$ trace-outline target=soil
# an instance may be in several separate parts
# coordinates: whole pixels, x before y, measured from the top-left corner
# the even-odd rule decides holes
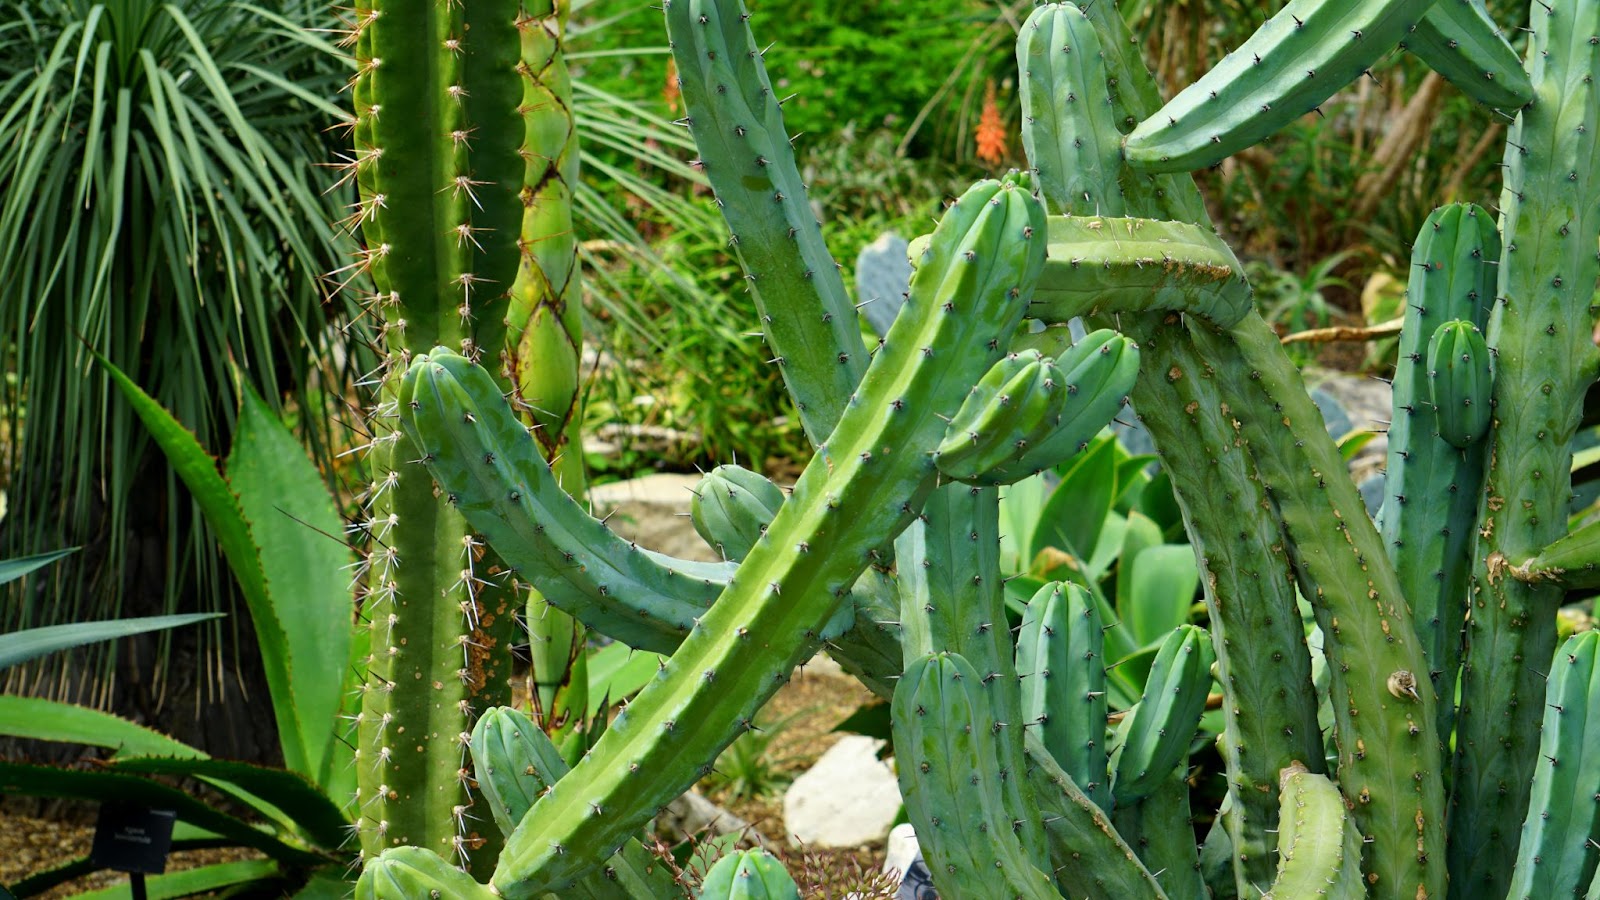
[[[885,845],[879,843],[851,849],[798,848],[789,841],[783,825],[782,795],[790,780],[806,770],[843,735],[831,730],[860,707],[874,697],[853,679],[815,664],[797,675],[765,708],[766,721],[789,721],[774,737],[765,754],[773,776],[757,796],[733,797],[727,790],[701,786],[709,799],[750,823],[791,871],[806,897],[833,900],[857,891],[866,897],[892,896],[892,883],[882,876]],[[87,805],[41,804],[23,797],[0,800],[0,885],[7,885],[89,854],[94,828],[94,809]],[[233,847],[173,853],[168,859],[168,872],[260,856],[257,852]],[[79,878],[39,896],[59,899],[125,882],[125,874],[106,871]]]

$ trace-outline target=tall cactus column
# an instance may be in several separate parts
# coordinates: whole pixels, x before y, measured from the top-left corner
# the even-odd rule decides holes
[[[525,144],[526,170],[521,198],[526,208],[519,244],[521,262],[510,295],[503,374],[511,381],[513,406],[527,423],[537,427],[535,435],[562,488],[573,497],[582,498],[586,481],[580,443],[581,288],[571,198],[577,181],[579,160],[570,81],[564,57],[564,34],[568,0],[532,0],[517,23],[521,35]],[[532,693],[547,730],[565,725],[570,707],[562,690],[583,683],[582,630],[573,619],[532,592],[526,610],[530,644]]]
[[[356,7],[355,170],[361,197],[356,214],[365,244],[358,263],[369,271],[377,291],[372,303],[385,355],[376,405],[370,420],[372,485],[364,498],[371,549],[366,559],[363,613],[370,624],[372,655],[357,724],[358,823],[364,858],[401,844],[426,847],[471,868],[494,861],[498,838],[486,814],[474,808],[467,743],[475,711],[508,702],[509,626],[514,622],[513,593],[502,585],[496,560],[437,490],[414,448],[398,431],[398,381],[415,350],[445,343],[470,354],[502,346],[507,290],[517,278],[517,242],[523,228],[524,118],[517,0],[457,4],[420,0],[371,0]]]
[[[1595,379],[1599,358],[1592,340],[1593,296],[1597,274],[1596,247],[1600,237],[1600,149],[1596,143],[1600,128],[1600,5],[1594,0],[1559,0],[1532,4],[1530,61],[1536,99],[1518,115],[1507,141],[1501,202],[1504,246],[1488,337],[1496,352],[1495,417],[1492,426],[1486,491],[1480,513],[1479,565],[1469,614],[1468,643],[1463,665],[1450,843],[1453,897],[1504,896],[1534,771],[1545,690],[1544,673],[1555,650],[1555,610],[1562,598],[1561,587],[1518,582],[1505,572],[1566,533],[1572,438],[1579,423],[1584,393]]]

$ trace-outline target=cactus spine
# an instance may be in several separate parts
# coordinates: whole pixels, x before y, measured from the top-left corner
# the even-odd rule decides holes
[[[1600,121],[1600,5],[1590,0],[1560,0],[1530,6],[1530,63],[1536,99],[1519,113],[1507,139],[1501,227],[1505,246],[1487,341],[1496,350],[1495,418],[1491,428],[1486,492],[1480,510],[1479,562],[1475,570],[1458,716],[1450,857],[1453,896],[1502,896],[1510,873],[1502,862],[1514,856],[1537,756],[1535,749],[1545,687],[1536,662],[1550,659],[1556,647],[1553,611],[1562,598],[1559,587],[1503,577],[1506,565],[1519,565],[1566,532],[1572,438],[1579,422],[1584,394],[1600,367],[1590,328],[1600,232],[1600,175],[1595,164]]]
[[[1441,698],[1438,719],[1440,735],[1448,735],[1454,718],[1453,700],[1460,660],[1475,532],[1470,526],[1481,494],[1485,458],[1482,445],[1460,449],[1442,436],[1443,413],[1432,399],[1428,345],[1436,330],[1457,319],[1483,327],[1492,303],[1495,268],[1500,259],[1500,237],[1488,213],[1476,206],[1457,204],[1435,210],[1421,228],[1412,252],[1407,304],[1393,383],[1393,409],[1389,431],[1384,506],[1378,518],[1381,534],[1413,614],[1427,656],[1430,679]]]
[[[562,490],[574,497],[583,498],[586,488],[579,433],[582,419],[579,384],[582,331],[578,243],[573,224],[572,192],[577,183],[579,156],[570,81],[563,52],[568,0],[534,0],[524,3],[518,21],[521,44],[522,99],[518,108],[525,111],[522,151],[526,166],[520,198],[526,209],[517,243],[521,261],[510,291],[502,357],[514,407],[531,426]],[[550,605],[534,590],[528,594],[526,617],[530,648],[530,688],[546,728],[554,730],[574,724],[570,690],[586,685],[582,631],[569,615]]]
[[[377,406],[371,422],[373,482],[364,499],[371,545],[366,565],[363,613],[371,628],[372,659],[357,724],[358,826],[364,856],[370,859],[389,847],[407,844],[426,848],[484,872],[499,838],[473,824],[488,819],[472,811],[466,743],[474,709],[509,701],[509,655],[495,652],[511,638],[512,593],[498,582],[498,564],[483,542],[435,493],[433,482],[397,429],[396,388],[412,353],[445,342],[469,354],[502,346],[506,288],[515,280],[525,209],[518,195],[524,184],[522,86],[516,72],[520,49],[517,3],[441,4],[363,0],[356,8],[356,106],[354,171],[362,196],[353,221],[361,223],[365,245],[357,264],[371,274],[385,355]]]

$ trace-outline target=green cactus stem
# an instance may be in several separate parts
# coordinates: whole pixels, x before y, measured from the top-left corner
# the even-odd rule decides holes
[[[582,345],[581,289],[572,195],[578,179],[579,152],[564,45],[568,0],[534,0],[523,5],[518,23],[522,49],[517,71],[522,77],[524,188],[520,198],[527,209],[517,243],[521,261],[509,293],[502,375],[511,385],[512,404],[535,435],[563,490],[579,499],[586,493],[586,477],[580,448],[581,402],[579,365]],[[525,615],[529,639],[531,696],[546,728],[556,731],[580,725],[584,710],[574,708],[573,687],[586,684],[582,631],[572,618],[529,589]]]
[[[1533,100],[1533,87],[1520,59],[1486,9],[1483,0],[1437,0],[1422,18],[1413,32],[1404,39],[1403,46],[1469,96],[1489,106],[1508,111],[1518,109]]]
[[[1024,714],[1004,596],[1000,559],[999,502],[997,489],[948,484],[932,493],[919,520],[901,533],[895,544],[899,574],[903,647],[908,669],[933,653],[954,653],[983,674],[971,687],[967,702],[996,726],[966,738],[998,768],[1001,778],[987,789],[995,791],[998,808],[1016,811],[1027,808],[1019,779],[1009,775],[1023,770]],[[1048,870],[1043,831],[1039,821],[1023,815],[1005,830],[1029,863]],[[940,819],[949,819],[962,797],[931,790],[924,810],[935,818],[912,818],[921,835],[927,829],[940,830]],[[902,769],[902,789],[919,779],[916,772]],[[943,840],[961,840],[953,830]],[[894,702],[900,703],[903,688],[897,688]]]
[[[1016,670],[1021,683],[1022,721],[1035,731],[1056,762],[1097,806],[1109,807],[1106,728],[1108,713],[1103,628],[1093,596],[1083,587],[1072,583],[1052,583],[1042,586],[1028,602],[1016,643]]]
[[[1291,0],[1238,48],[1130,133],[1124,148],[1129,165],[1147,172],[1181,172],[1206,168],[1267,138],[1297,118],[1312,111],[1391,52],[1414,29],[1435,0],[1367,0],[1355,3],[1332,3],[1321,0]]]
[[[1576,896],[1590,884],[1600,863],[1600,664],[1600,632],[1589,631],[1571,636],[1556,653],[1549,676],[1538,762],[1533,779],[1529,809],[1523,825],[1519,852],[1507,897],[1517,900]]]
[[[1054,212],[1066,213],[1086,209],[1093,215],[1121,216],[1126,214],[1116,173],[1122,168],[1120,135],[1113,120],[1114,111],[1100,90],[1085,92],[1083,86],[1105,83],[1100,43],[1092,22],[1071,3],[1051,3],[1036,8],[1020,30],[1016,52],[1020,76],[1019,91],[1025,121],[1023,140],[1027,157],[1039,180],[1040,188]],[[1058,206],[1056,198],[1070,198],[1070,206]]]
[[[534,719],[511,707],[497,707],[484,712],[473,729],[471,747],[479,788],[503,835],[509,836],[536,800],[567,773],[569,767],[556,747]],[[686,895],[665,862],[656,857],[636,839],[628,839],[621,850],[580,881],[563,892],[562,896],[585,900],[665,900]]]
[[[1112,759],[1112,796],[1117,807],[1135,803],[1150,795],[1186,757],[1203,713],[1212,679],[1211,670],[1215,657],[1210,636],[1202,629],[1186,623],[1164,638],[1150,671],[1141,701],[1129,710],[1119,730],[1120,743]]]
[[[697,896],[698,900],[800,900],[801,895],[794,881],[776,858],[760,848],[735,852],[723,857],[707,872]]]
[[[1359,871],[1360,837],[1338,789],[1324,776],[1309,772],[1304,766],[1297,764],[1285,768],[1282,777],[1278,875],[1262,900],[1291,900],[1295,898],[1325,897],[1334,900],[1357,900],[1367,896]]]
[[[1060,898],[1050,878],[1035,865],[1013,830],[1021,808],[1007,803],[1007,794],[1015,791],[1015,782],[986,743],[986,737],[1005,730],[1005,723],[996,721],[985,689],[990,680],[957,653],[940,653],[911,661],[897,686],[893,707],[894,737],[902,792],[935,884],[942,895],[953,897],[999,896],[1025,898]]]
[[[1135,850],[1147,868],[1151,870],[1169,897],[1175,900],[1206,900],[1209,896],[1201,873],[1199,850],[1195,835],[1190,802],[1190,786],[1185,776],[1186,765],[1171,771],[1155,785],[1149,794],[1136,802],[1116,809],[1112,817],[1117,830]]]
[[[1296,367],[1286,358],[1275,332],[1254,313],[1225,335],[1193,327],[1196,344],[1211,366],[1235,422],[1285,524],[1302,589],[1316,613],[1329,661],[1340,789],[1354,809],[1358,826],[1371,840],[1363,868],[1376,897],[1442,897],[1447,871],[1438,858],[1443,846],[1444,796],[1434,688],[1425,674],[1427,662],[1392,564]]]
[[[1023,186],[985,182],[970,189],[942,220],[925,261],[914,277],[909,298],[839,425],[796,484],[795,491],[713,608],[702,617],[658,678],[641,692],[570,774],[541,799],[507,843],[493,882],[504,897],[528,897],[567,886],[614,850],[664,802],[686,789],[743,729],[796,665],[814,652],[822,630],[884,539],[908,525],[937,478],[930,459],[917,449],[934,445],[969,386],[1005,351],[1000,342],[1016,328],[1044,257],[1043,210]],[[446,368],[421,359],[412,367],[403,408],[430,455],[432,435],[477,428],[479,423],[439,418],[438,395],[459,390]]]
[[[1456,407],[1441,412],[1431,395],[1429,344],[1437,329],[1455,319],[1482,327],[1487,321],[1501,249],[1500,236],[1489,214],[1475,205],[1457,204],[1436,209],[1421,227],[1412,251],[1405,312],[1393,384],[1393,408],[1389,430],[1384,505],[1378,518],[1380,531],[1414,616],[1415,625],[1427,655],[1430,679],[1441,698],[1437,716],[1440,735],[1448,735],[1454,720],[1454,694],[1458,674],[1476,532],[1471,526],[1481,495],[1485,457],[1483,445],[1461,449],[1446,440],[1441,416],[1461,412]],[[1480,397],[1477,412],[1487,412],[1490,404]]]
[[[986,373],[961,407],[936,450],[935,462],[942,473],[957,480],[970,481],[981,478],[999,466],[1038,445],[1040,440],[1058,431],[1068,394],[1063,375],[1055,360],[1034,351],[1011,354]]]
[[[1502,572],[1508,576],[1529,584],[1554,583],[1569,589],[1600,588],[1600,520],[1585,525],[1554,542],[1531,558],[1519,564],[1504,562]]]
[[[741,560],[760,538],[784,502],[783,493],[777,485],[759,474],[735,465],[720,465],[704,475],[692,491],[691,520],[698,534],[726,560]]]
[[[430,850],[409,846],[399,846],[385,851],[367,862],[356,885],[354,895],[357,900],[412,900],[422,897],[458,898],[462,900],[492,900],[495,896],[491,889],[476,882],[473,878]]]
[[[687,112],[686,121],[700,151],[699,163],[714,190],[761,317],[762,330],[798,408],[805,431],[815,446],[826,440],[867,368],[867,354],[860,337],[855,311],[808,202],[775,93],[750,30],[743,0],[670,0],[664,4],[669,37]]]
[[[1600,121],[1600,5],[1589,0],[1560,0],[1531,4],[1529,59],[1537,98],[1516,117],[1507,140],[1501,208],[1505,250],[1499,270],[1497,299],[1487,334],[1495,354],[1495,416],[1491,427],[1486,490],[1479,513],[1479,562],[1475,567],[1458,713],[1449,859],[1453,897],[1504,896],[1510,873],[1505,860],[1514,858],[1538,755],[1536,744],[1545,690],[1539,662],[1552,658],[1556,645],[1555,611],[1562,599],[1561,587],[1501,577],[1505,563],[1527,559],[1566,534],[1572,439],[1580,421],[1584,395],[1600,370],[1600,358],[1592,339],[1594,282],[1600,270],[1595,251],[1600,235],[1600,167],[1595,164]]]
[[[439,496],[412,448],[401,441],[396,400],[399,380],[411,355],[442,342],[471,356],[503,346],[506,293],[518,274],[518,243],[527,211],[519,195],[525,186],[523,80],[517,73],[522,41],[517,3],[421,4],[362,0],[356,7],[355,151],[350,164],[362,195],[350,222],[360,225],[364,243],[356,266],[368,271],[377,290],[371,304],[385,356],[377,405],[370,421],[372,482],[362,499],[370,545],[363,578],[362,615],[369,624],[372,656],[357,723],[358,828],[364,857],[370,860],[389,847],[414,844],[486,874],[500,838],[473,809],[466,742],[475,709],[508,702],[515,595],[485,544]]]
[[[1468,450],[1484,437],[1490,425],[1492,406],[1491,354],[1482,334],[1473,323],[1457,320],[1438,326],[1428,345],[1429,395],[1437,416],[1439,436],[1455,448]]]
[[[1053,216],[1049,220],[1049,259],[1029,309],[1029,316],[1049,323],[1066,322],[1075,316],[1178,310],[1212,322],[1221,327],[1231,327],[1252,309],[1252,295],[1241,266],[1231,250],[1209,228],[1168,221],[1095,217]]]

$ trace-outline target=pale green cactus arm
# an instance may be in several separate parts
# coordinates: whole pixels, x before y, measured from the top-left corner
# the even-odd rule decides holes
[[[1324,776],[1311,773],[1301,764],[1285,767],[1282,777],[1282,808],[1280,820],[1278,874],[1262,900],[1321,897],[1333,900],[1355,900],[1367,896],[1359,872],[1360,836],[1337,788]]]
[[[1513,48],[1508,44],[1500,28],[1489,15],[1482,0],[1437,0],[1405,39],[1404,46],[1469,96],[1490,106],[1514,111],[1533,99],[1532,84]]]

